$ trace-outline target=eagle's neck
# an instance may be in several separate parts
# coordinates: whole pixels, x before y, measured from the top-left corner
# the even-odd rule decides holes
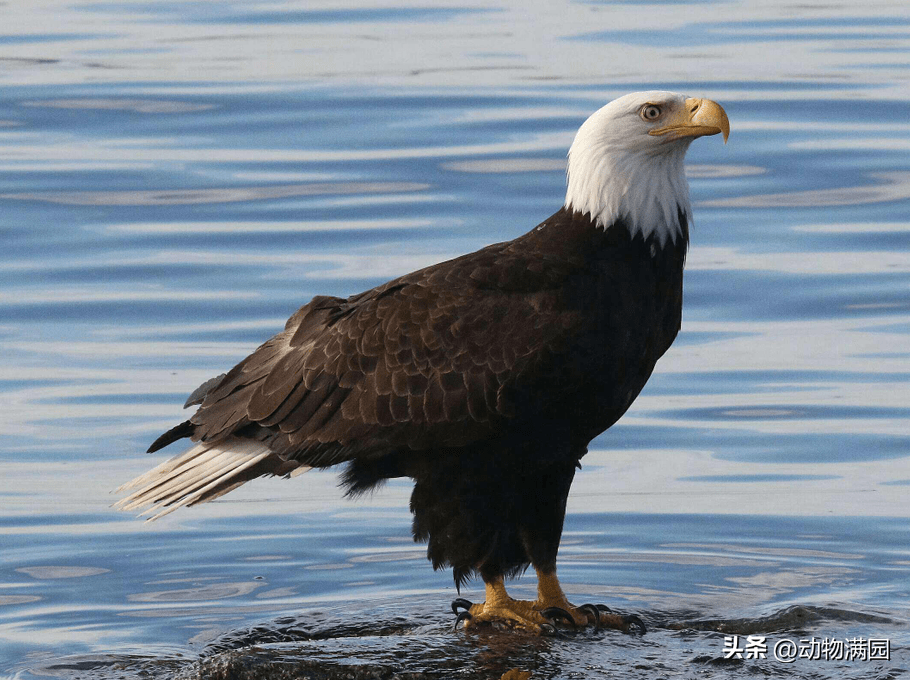
[[[675,240],[661,241],[657,233],[646,235],[635,229],[623,219],[619,219],[604,227],[598,224],[591,216],[564,206],[558,211],[529,232],[510,243],[540,253],[545,257],[548,268],[561,271],[558,261],[565,264],[565,271],[575,271],[574,267],[586,267],[597,261],[608,262],[619,258],[627,264],[637,263],[650,269],[656,266],[668,275],[675,271],[681,276],[689,244],[688,221],[686,215],[681,212],[677,215],[676,223],[682,226]]]
[[[627,225],[633,236],[639,232],[644,239],[654,238],[660,244],[675,243],[687,233],[691,210],[684,163],[688,143],[668,144],[657,151],[630,149],[618,151],[609,147],[609,141],[583,138],[580,132],[569,152],[565,207],[570,211],[589,215],[598,228],[606,229],[619,222]]]

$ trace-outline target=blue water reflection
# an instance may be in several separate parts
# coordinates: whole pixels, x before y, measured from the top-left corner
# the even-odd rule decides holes
[[[567,672],[608,666],[636,678],[670,674],[655,658],[680,660],[691,676],[740,677],[743,666],[704,665],[723,645],[704,620],[760,622],[792,607],[829,607],[810,634],[888,636],[894,641],[895,672],[908,663],[906,624],[910,458],[910,140],[909,65],[896,56],[910,50],[910,25],[902,2],[794,7],[680,1],[660,5],[586,2],[527,4],[319,8],[252,3],[53,3],[48,11],[23,12],[1,32],[0,163],[0,634],[0,674],[112,677],[118,662],[128,677],[176,671],[214,639],[281,618],[330,611],[340,619],[389,606],[447,644],[451,576],[433,572],[410,537],[409,485],[403,480],[356,504],[341,499],[333,472],[252,483],[217,502],[147,525],[110,509],[110,490],[162,458],[142,453],[154,437],[181,419],[185,395],[250,352],[314,294],[350,295],[407,271],[521,234],[559,207],[564,193],[564,155],[581,120],[612,97],[638,89],[671,89],[721,100],[733,124],[729,146],[710,139],[690,150],[690,183],[695,212],[682,333],[625,419],[594,442],[571,495],[559,573],[572,597],[642,613],[655,632],[641,641],[556,647]],[[872,667],[814,666],[817,677],[871,677]],[[762,667],[777,677],[802,677],[807,668]],[[534,583],[525,577],[514,592],[533,597]],[[162,664],[133,668],[122,654]]]

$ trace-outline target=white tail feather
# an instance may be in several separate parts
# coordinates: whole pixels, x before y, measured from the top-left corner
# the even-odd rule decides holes
[[[189,495],[184,495],[178,499],[173,497],[158,503],[139,515],[141,516],[161,507],[167,507],[150,518],[146,521],[153,521],[170,513],[180,507],[193,503],[207,492],[270,455],[268,451],[255,456],[238,465],[233,465],[225,472],[219,475],[212,481]]]
[[[169,459],[160,465],[118,488],[116,494],[144,484],[142,488],[129,497],[139,497],[153,488],[162,484],[192,467],[206,463],[211,459],[217,457],[221,452],[204,444],[200,444],[188,450],[182,454]],[[115,503],[114,507],[121,508],[129,501],[127,497]]]
[[[262,442],[231,437],[216,443],[203,442],[195,445],[183,453],[166,461],[118,488],[117,492],[138,489],[112,506],[122,510],[144,509],[140,516],[156,513],[146,521],[153,521],[185,505],[208,501],[248,481],[249,477],[242,473],[273,455],[276,464],[262,474],[275,473],[286,474],[294,462],[281,459]],[[295,475],[311,469],[305,465],[292,470]]]
[[[184,466],[179,469],[179,473],[172,473],[160,481],[151,484],[134,494],[137,499],[122,506],[125,511],[147,504],[144,499],[153,495],[157,502],[180,498],[182,491],[186,490],[190,493],[211,481],[225,472],[230,471],[249,458],[232,452],[218,451],[211,461],[188,467]]]

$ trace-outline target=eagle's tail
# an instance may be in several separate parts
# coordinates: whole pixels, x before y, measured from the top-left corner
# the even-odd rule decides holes
[[[153,521],[183,506],[207,502],[228,492],[250,480],[266,474],[279,475],[302,473],[311,468],[285,459],[275,453],[263,442],[232,437],[216,442],[201,442],[179,455],[168,460],[117,489],[117,493],[133,489],[138,489],[112,506],[122,510],[146,509],[139,516],[155,513],[147,521]]]

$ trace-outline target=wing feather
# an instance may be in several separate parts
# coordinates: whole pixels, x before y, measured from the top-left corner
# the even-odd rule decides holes
[[[549,274],[528,274],[526,263],[496,261],[515,257],[503,243],[465,257],[428,268],[345,300],[318,296],[292,316],[283,332],[266,342],[219,381],[213,383],[193,419],[194,439],[215,440],[230,436],[252,436],[268,444],[279,455],[302,464],[393,450],[398,447],[423,448],[454,439],[469,442],[495,435],[496,429],[515,415],[515,395],[525,380],[534,379],[541,369],[533,365],[534,356],[548,356],[540,349],[556,345],[571,328],[534,286],[526,285],[527,290],[501,289],[503,267],[526,278]]]

